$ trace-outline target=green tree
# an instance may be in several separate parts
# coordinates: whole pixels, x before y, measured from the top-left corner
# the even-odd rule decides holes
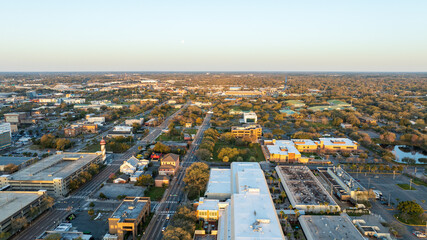
[[[186,173],[184,178],[183,180],[186,185],[186,190],[195,194],[199,195],[205,190],[207,183],[209,180],[209,167],[208,165],[204,163],[196,162],[186,169]]]
[[[151,175],[147,174],[143,174],[145,175],[142,175],[138,178],[136,183],[134,184],[137,186],[146,186],[151,185],[155,182],[154,181]]]
[[[207,149],[198,149],[196,152],[196,156],[202,161],[210,161],[211,157],[213,156],[211,151],[210,151]]]
[[[168,153],[172,150],[169,149],[171,148],[162,143],[158,142],[157,142],[154,147],[153,150],[156,152],[164,153]]]

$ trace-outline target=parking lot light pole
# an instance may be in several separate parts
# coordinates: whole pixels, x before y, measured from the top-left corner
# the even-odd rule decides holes
[[[412,179],[410,179],[410,190],[412,190]]]

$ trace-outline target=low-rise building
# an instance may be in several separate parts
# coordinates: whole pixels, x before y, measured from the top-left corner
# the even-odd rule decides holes
[[[257,117],[256,113],[251,111],[252,112],[245,113],[247,112],[243,113],[243,122],[246,123],[256,123],[257,121]]]
[[[64,129],[64,135],[67,137],[74,137],[82,133],[83,130],[82,127],[78,126],[70,126],[65,128]]]
[[[219,211],[221,209],[226,209],[224,208],[230,204],[227,202],[221,202],[217,199],[206,199],[202,197],[199,200],[196,213],[197,214],[197,218],[206,221],[217,221],[219,218]]]
[[[274,139],[270,141],[263,141],[266,146],[266,147],[268,158],[269,161],[280,162],[290,162],[288,163],[297,162],[301,159],[301,154],[296,147],[294,143],[290,140],[276,140]]]
[[[138,168],[140,164],[139,163],[139,159],[133,156],[128,159],[129,160],[124,161],[122,165],[120,167],[120,172],[130,175],[132,175]]]
[[[386,222],[378,215],[361,215],[363,216],[358,216],[352,217],[352,221],[360,232],[365,236],[368,237],[372,237],[382,239],[392,240],[388,227],[384,227],[382,223],[380,222]]]
[[[109,132],[108,136],[111,137],[133,137],[133,128],[130,126],[115,126],[112,131]]]
[[[126,197],[122,202],[117,208],[108,220],[109,224],[109,233],[116,235],[118,240],[124,240],[127,233],[129,232],[132,236],[133,239],[135,239],[139,233],[139,229],[141,229],[142,225],[146,220],[150,213],[150,198],[144,197]]]
[[[319,138],[319,141],[317,142],[316,143],[321,151],[329,152],[346,151],[354,151],[358,149],[358,143],[347,138]]]
[[[18,125],[23,122],[22,121],[27,119],[29,115],[27,112],[11,112],[13,113],[8,113],[4,114],[5,122],[11,123],[14,124],[18,124]]]
[[[85,124],[81,125],[83,133],[98,133],[98,124],[84,123]]]
[[[232,133],[234,137],[240,138],[244,138],[246,137],[250,139],[252,143],[253,142],[257,142],[258,140],[262,135],[262,129],[261,125],[257,124],[246,124],[242,126],[235,126],[231,127],[231,133]]]
[[[158,171],[159,173],[159,175],[174,175],[178,169],[179,167],[179,155],[170,153],[163,156],[160,161],[160,166]]]
[[[339,212],[340,208],[316,177],[307,166],[276,166],[275,170],[280,178],[282,185],[285,190],[291,204],[294,208],[308,212],[320,213],[321,212]]]
[[[138,124],[142,126],[144,122],[144,118],[140,118],[138,119],[129,119],[125,120],[125,125],[129,126],[133,126],[133,124]]]
[[[169,177],[166,175],[158,175],[155,179],[155,187],[161,187],[168,186],[169,184]]]
[[[344,239],[361,240],[365,240],[365,239],[352,223],[350,219],[346,214],[343,214],[339,216],[313,215],[303,215],[299,217],[299,221],[301,225],[302,229],[307,240],[321,240]]]
[[[40,214],[46,209],[46,204],[43,200],[47,197],[46,191],[39,190],[41,191],[30,191],[26,192],[18,191],[0,191],[0,232],[14,234],[16,230],[12,228],[13,223],[16,219],[23,218],[27,221],[30,221],[35,218]]]
[[[61,223],[52,231],[46,231],[38,237],[35,239],[37,240],[52,239],[51,236],[60,236],[60,240],[73,240],[78,239],[85,240],[89,240],[93,239],[92,235],[86,234],[82,232],[77,231],[76,229],[72,227],[72,223]]]

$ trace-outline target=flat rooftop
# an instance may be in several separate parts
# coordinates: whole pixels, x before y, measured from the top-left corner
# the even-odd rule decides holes
[[[300,154],[300,153],[295,146],[295,144],[290,140],[276,140],[274,145],[266,145],[267,148],[270,154],[286,155],[290,153]]]
[[[129,200],[125,199],[114,212],[111,216],[110,218],[118,218],[119,222],[123,222],[127,219],[136,219],[144,208],[144,207],[147,203],[147,200],[139,199],[141,198],[137,197],[131,200]]]
[[[24,207],[31,203],[40,197],[44,194],[44,191],[36,192],[32,192],[10,191],[0,191],[0,222],[2,222],[13,215]]]
[[[240,162],[235,162],[231,164],[232,189],[232,193],[255,192],[257,191],[262,194],[266,194],[270,197],[270,193],[265,178],[264,173],[260,167],[258,163]]]
[[[32,181],[52,181],[56,178],[65,178],[71,175],[85,165],[99,157],[100,155],[93,153],[69,153],[63,152],[50,156],[39,161],[11,175],[11,180]]]
[[[210,174],[209,181],[207,187],[207,189],[205,195],[207,195],[210,193],[218,193],[231,194],[231,170],[229,169],[223,169],[213,168],[210,170]]]
[[[321,185],[309,168],[305,166],[277,166],[276,169],[282,181],[282,184],[286,185],[285,188],[291,192],[287,192],[289,196],[294,200],[296,205],[319,205],[324,203],[328,203],[330,205],[337,205],[333,199],[326,191]]]
[[[339,179],[347,186],[350,191],[366,191],[365,187],[364,187],[358,182],[350,175],[344,170],[340,167],[329,167],[327,171],[328,171],[329,174],[333,174]]]
[[[363,240],[365,239],[362,235],[352,223],[348,216],[344,215],[338,216],[314,215],[303,215],[299,217],[299,221],[306,236],[308,240],[312,239],[321,240],[342,239]]]
[[[357,146],[357,142],[351,140],[347,138],[319,138],[319,141],[323,141],[323,144],[329,146],[327,145],[336,146],[344,145],[347,146]]]

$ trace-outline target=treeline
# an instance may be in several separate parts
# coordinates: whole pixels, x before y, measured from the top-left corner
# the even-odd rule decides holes
[[[72,147],[73,143],[69,140],[64,138],[58,138],[52,134],[45,134],[39,139],[32,139],[33,143],[33,144],[38,145],[44,148],[54,148],[58,150],[64,150],[69,148]]]
[[[101,165],[92,163],[89,167],[88,170],[82,172],[75,178],[71,180],[70,181],[68,185],[68,186],[71,191],[75,190],[85,183],[91,180],[93,177],[94,176],[99,173],[100,167],[100,166]]]

